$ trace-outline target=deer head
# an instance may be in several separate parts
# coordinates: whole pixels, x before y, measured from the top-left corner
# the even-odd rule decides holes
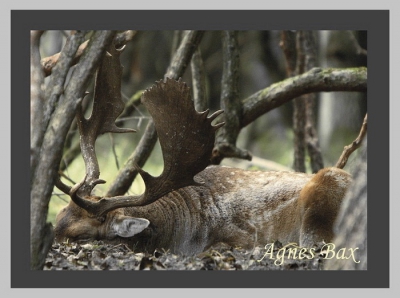
[[[82,110],[78,112],[77,118],[81,139],[81,148],[86,170],[86,174],[82,181],[71,187],[67,186],[58,180],[56,186],[71,196],[71,203],[57,215],[55,231],[57,241],[66,238],[75,239],[100,239],[116,237],[131,237],[146,228],[150,224],[147,219],[126,216],[120,208],[127,207],[144,206],[152,203],[169,192],[190,185],[200,185],[192,178],[209,165],[211,154],[215,139],[215,131],[225,123],[211,125],[212,121],[224,111],[219,110],[208,117],[209,110],[200,113],[195,110],[190,94],[190,90],[184,82],[166,78],[145,91],[142,96],[142,102],[152,116],[161,146],[164,163],[164,170],[160,176],[154,177],[139,167],[137,169],[145,184],[145,192],[138,196],[121,196],[104,198],[92,196],[91,193],[95,186],[106,181],[99,178],[100,172],[95,151],[95,141],[99,135],[107,132],[128,133],[136,130],[119,128],[115,124],[115,120],[121,113],[124,107],[120,94],[120,86],[122,70],[119,60],[121,50],[112,46],[104,57],[96,77],[93,112],[89,119],[85,119]]]

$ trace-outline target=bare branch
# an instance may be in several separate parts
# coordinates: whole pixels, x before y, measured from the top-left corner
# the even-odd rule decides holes
[[[184,72],[189,64],[193,54],[200,42],[204,34],[204,31],[187,31],[184,36],[180,45],[174,56],[170,65],[168,68],[164,77],[174,79],[176,80],[183,76]]]
[[[35,167],[36,169],[37,160],[39,156],[40,148],[42,140],[40,133],[40,129],[42,125],[43,113],[45,97],[42,89],[44,81],[44,75],[41,69],[40,64],[40,51],[39,53],[40,38],[44,31],[31,31],[31,104],[31,124],[30,122],[31,130],[30,134],[31,138],[31,180]]]
[[[199,48],[197,48],[193,55],[191,62],[192,85],[193,87],[193,99],[195,106],[196,111],[202,111],[206,110],[209,106],[208,101],[206,94],[206,89],[205,72],[203,62],[201,55],[201,52]]]
[[[65,45],[60,54],[58,66],[54,70],[46,89],[45,98],[46,104],[43,106],[41,115],[37,115],[39,124],[35,127],[35,141],[36,145],[41,147],[47,129],[51,118],[62,93],[63,95],[65,81],[70,68],[71,62],[76,52],[79,45],[84,38],[85,32],[77,32],[69,37]],[[35,174],[37,163],[33,163],[31,170],[31,178]],[[39,155],[35,159],[37,162]]]
[[[222,31],[223,51],[223,70],[221,86],[221,107],[225,112],[221,120],[225,122],[225,126],[218,131],[216,143],[214,147],[211,162],[213,164],[219,164],[224,158],[229,157],[251,160],[251,156],[247,151],[236,148],[236,140],[241,128],[240,125],[240,120],[242,112],[242,104],[238,96],[239,63],[238,32],[236,31]]]
[[[65,175],[63,172],[59,171],[60,178],[62,177],[64,178],[73,184],[76,184],[76,182],[72,180],[69,176]]]
[[[33,177],[36,170],[37,163],[39,158],[40,150],[47,127],[56,105],[61,95],[64,91],[64,85],[67,74],[69,70],[69,65],[71,60],[84,36],[85,32],[78,32],[70,36],[60,54],[60,61],[59,66],[55,68],[54,73],[49,82],[45,92],[43,105],[39,113],[31,116],[35,122],[33,138],[35,149],[32,153],[33,160],[31,166],[31,177]],[[38,69],[37,73],[42,71]]]
[[[119,171],[120,167],[117,153],[116,151],[114,138],[112,134],[111,133],[107,134],[109,135],[112,151],[114,158],[116,166],[116,167]]]
[[[241,123],[241,127],[245,127],[259,117],[269,111],[278,107],[303,94],[314,92],[343,91],[362,92],[367,92],[367,68],[361,67],[359,68],[340,69],[330,68],[326,69],[314,68],[303,74],[283,80],[257,92],[249,97],[243,100],[243,117]]]
[[[46,77],[52,74],[52,71],[54,67],[55,67],[59,60],[61,55],[61,51],[49,57],[46,57],[41,60],[41,64]],[[72,61],[72,65],[75,65],[79,60],[79,59],[83,52],[86,48],[89,41],[88,39],[87,41],[86,41],[80,45]]]
[[[127,192],[130,186],[138,173],[137,166],[142,167],[145,163],[157,141],[157,135],[153,121],[149,121],[141,140],[135,150],[129,158],[122,169],[119,172],[116,178],[112,183],[107,193],[107,196],[112,196],[121,195]],[[176,80],[182,76],[194,52],[201,40],[204,34],[204,31],[188,31],[183,38],[181,43],[173,58],[165,76]]]
[[[63,155],[60,165],[60,171],[63,171],[67,169],[68,165],[70,165],[75,158],[81,153],[80,147],[80,143],[81,142],[77,141],[67,149],[65,153]]]
[[[52,71],[56,64],[58,63],[61,53],[57,53],[49,57],[46,57],[41,60],[41,64],[46,77],[52,74]],[[115,43],[117,48],[121,47],[128,42],[133,39],[133,38],[136,34],[136,31],[129,30],[118,34],[115,38]],[[72,61],[71,65],[75,65],[79,60],[82,55],[88,44],[89,40],[87,40],[80,45]]]
[[[60,167],[59,169],[61,172],[64,171],[81,152],[79,138],[79,131],[77,123],[77,119],[75,118],[72,123],[68,133],[64,144],[65,152],[60,163]],[[85,100],[86,98],[85,97],[82,101],[81,105],[81,109],[86,112],[90,106],[90,101],[89,100]],[[74,139],[74,138],[78,133],[78,140],[73,143]],[[90,94],[87,91],[86,94]]]
[[[311,165],[312,172],[316,173],[324,167],[323,162],[322,156],[315,124],[314,111],[315,104],[316,100],[316,93],[308,93],[310,94],[303,95],[305,103],[305,136],[306,136],[305,140]],[[310,70],[316,66],[316,44],[314,35],[314,31],[304,31],[304,37],[303,44],[305,55],[305,69]]]
[[[311,122],[310,112],[313,109],[307,106],[306,109],[307,118],[305,130],[306,136],[306,142],[308,153],[310,158],[311,166],[312,173],[316,173],[325,166],[324,165],[320,146],[318,136],[316,131],[314,122]],[[307,95],[312,97],[312,94]]]
[[[82,109],[79,109],[77,115],[77,121],[79,129],[82,155],[85,162],[86,172],[86,181],[79,191],[81,195],[90,195],[96,181],[99,181],[100,171],[97,158],[95,151],[95,143],[98,136],[107,132],[122,133],[129,133],[137,131],[135,130],[116,126],[116,120],[123,110],[125,105],[121,98],[122,66],[120,62],[120,56],[123,49],[118,49],[114,43],[112,43],[103,57],[96,75],[93,109],[92,114],[89,119],[85,119]]]
[[[359,134],[357,138],[349,145],[344,147],[344,149],[338,161],[335,166],[336,167],[342,169],[344,168],[347,162],[349,157],[355,150],[361,146],[361,144],[367,133],[367,114],[366,114]]]
[[[67,195],[63,193],[54,193],[51,195],[55,196],[61,200],[65,203],[68,204],[69,202],[69,200],[62,198]]]
[[[296,34],[292,31],[281,31],[281,37],[280,46],[285,56],[287,77],[292,77],[294,74],[295,76],[296,62],[297,57],[295,49],[296,49],[295,43],[296,45]]]
[[[173,34],[172,44],[171,49],[171,62],[181,42],[182,36],[184,35],[184,31],[180,30],[175,30]]]
[[[31,269],[41,269],[43,266],[48,247],[53,242],[53,235],[51,225],[46,223],[48,206],[55,182],[58,176],[58,168],[62,155],[64,141],[83,95],[86,87],[107,47],[114,37],[115,33],[111,31],[97,31],[89,42],[88,49],[81,58],[81,63],[75,68],[70,81],[65,91],[65,95],[60,101],[51,118],[44,137],[36,171],[31,186]]]
[[[313,172],[317,172],[323,165],[322,156],[320,151],[318,137],[316,131],[313,112],[315,104],[316,97],[315,93],[309,93],[294,99],[293,104],[294,109],[293,114],[294,144],[294,164],[293,166],[296,171],[305,172],[305,150],[307,146],[309,155],[311,159],[311,167]],[[315,57],[315,40],[313,31],[297,31],[297,33],[290,31],[281,31],[281,41],[280,45],[285,55],[287,73],[288,77],[301,74],[315,67],[316,66]]]
[[[306,172],[305,161],[305,153],[306,147],[305,140],[306,136],[305,129],[305,123],[306,119],[305,118],[306,108],[304,102],[305,97],[301,96],[293,99],[293,122],[294,144],[294,158],[293,167],[295,171],[300,172]]]
[[[157,134],[153,122],[149,121],[144,133],[133,153],[132,153],[118,173],[116,177],[110,186],[107,192],[106,196],[112,196],[121,195],[127,192],[133,181],[138,173],[137,166],[142,167],[145,163],[150,155],[157,141]]]
[[[293,121],[294,143],[294,158],[293,167],[295,171],[300,172],[306,172],[305,161],[305,151],[306,145],[305,141],[306,135],[305,130],[306,114],[305,97],[301,96],[293,99]],[[300,74],[304,73],[306,64],[305,62],[304,41],[304,31],[296,31],[296,66],[294,74],[300,75]]]
[[[117,120],[117,122],[122,120],[121,119],[129,117],[133,112],[133,111],[137,109],[137,108],[141,103],[141,96],[144,90],[140,90],[133,94],[130,99],[126,102],[125,107],[123,111]]]

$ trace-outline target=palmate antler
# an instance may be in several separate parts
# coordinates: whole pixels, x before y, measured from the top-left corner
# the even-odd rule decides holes
[[[69,193],[73,202],[94,216],[101,218],[108,212],[117,208],[147,205],[155,201],[169,192],[186,186],[199,184],[192,178],[210,164],[210,159],[215,140],[215,131],[225,123],[211,124],[214,119],[224,111],[220,110],[208,117],[209,110],[200,113],[195,110],[190,94],[190,89],[184,82],[167,78],[163,81],[159,81],[153,86],[145,91],[142,96],[142,101],[153,118],[161,146],[164,162],[164,170],[160,176],[154,177],[142,169],[137,169],[145,182],[145,192],[138,196],[122,196],[103,198],[97,201],[90,200],[90,193],[97,184],[105,182],[99,178],[98,162],[94,152],[94,142],[98,135],[105,132],[129,132],[133,131],[115,127],[115,120],[121,112],[119,106],[120,98],[114,94],[120,94],[120,89],[116,90],[116,85],[112,84],[113,91],[96,87],[94,108],[92,117],[88,120],[79,117],[82,148],[87,173],[84,180],[72,187]],[[108,83],[102,82],[97,78],[95,83],[110,87]],[[113,58],[119,52],[115,52],[104,59]],[[98,89],[103,93],[98,95]]]

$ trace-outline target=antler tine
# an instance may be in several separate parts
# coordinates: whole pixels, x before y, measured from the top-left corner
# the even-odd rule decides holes
[[[135,130],[126,128],[121,128],[116,126],[115,121],[122,112],[124,108],[124,104],[121,98],[121,89],[122,67],[119,60],[122,49],[117,50],[114,43],[109,46],[104,55],[96,75],[93,110],[92,115],[87,119],[83,116],[83,111],[78,110],[77,117],[77,121],[81,138],[80,137],[82,155],[85,163],[86,172],[85,179],[71,188],[69,194],[73,202],[95,216],[102,210],[97,203],[87,199],[90,196],[93,189],[97,184],[105,183],[105,180],[99,179],[100,171],[95,150],[95,143],[98,136],[107,132],[122,133],[135,132]],[[62,189],[67,190],[61,183],[57,183]]]
[[[207,117],[209,111],[197,112],[191,99],[189,87],[182,81],[167,78],[158,82],[142,94],[142,101],[152,116],[161,145],[164,162],[164,170],[160,176],[154,177],[139,167],[137,169],[145,183],[145,193],[139,196],[121,196],[101,199],[97,202],[85,202],[85,210],[89,209],[99,217],[112,210],[123,207],[143,206],[151,203],[173,190],[192,185],[199,185],[194,179],[195,175],[204,169],[210,164],[210,160],[215,140],[215,131],[225,123],[210,124],[224,111],[220,110]]]
[[[222,110],[217,110],[217,111],[213,113],[213,114],[208,117],[209,121],[211,122],[215,119],[221,114],[225,111]],[[221,127],[226,124],[224,123],[226,122],[222,122],[218,123],[214,125],[212,125],[214,132],[215,132]]]
[[[80,189],[80,194],[85,196],[89,195],[97,181],[99,179],[100,171],[95,151],[95,142],[98,136],[104,133],[109,132],[122,133],[135,132],[134,129],[121,128],[116,126],[115,121],[117,117],[121,114],[124,108],[124,104],[121,98],[121,93],[120,89],[122,74],[122,66],[119,59],[121,53],[115,48],[114,42],[109,47],[104,56],[96,75],[93,110],[92,114],[89,119],[85,119],[81,110],[78,114],[78,125],[81,136],[81,150],[85,162],[87,177],[86,182]]]
[[[217,117],[225,111],[221,110],[217,110],[217,111],[213,113],[213,114],[208,117],[209,120],[210,118],[210,122],[217,118]]]
[[[71,188],[69,192],[69,195],[74,203],[80,207],[86,210],[91,214],[98,215],[99,217],[103,215],[100,211],[97,202],[91,201],[79,196],[78,192],[82,186],[83,186],[87,183],[87,179],[88,175],[87,173],[84,178],[80,182],[76,184],[72,187]],[[93,181],[91,181],[91,188],[93,188],[98,184],[103,184],[107,182],[101,179],[97,179]]]

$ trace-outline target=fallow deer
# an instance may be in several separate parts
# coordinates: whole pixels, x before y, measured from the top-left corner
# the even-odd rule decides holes
[[[84,241],[97,239],[115,243],[124,243],[138,250],[151,252],[159,248],[186,255],[197,254],[220,242],[249,249],[256,244],[264,245],[278,239],[282,243],[295,242],[307,248],[320,241],[330,242],[333,237],[333,224],[346,191],[352,180],[347,172],[337,168],[325,168],[314,174],[272,171],[253,171],[221,166],[210,166],[210,159],[215,139],[215,132],[223,123],[213,125],[212,121],[223,111],[218,111],[208,117],[208,111],[198,113],[194,108],[189,89],[184,82],[166,78],[145,91],[142,96],[142,102],[152,116],[161,145],[165,168],[159,177],[154,177],[141,169],[137,169],[145,182],[145,192],[138,196],[122,196],[103,198],[90,195],[93,188],[104,181],[100,179],[94,145],[97,135],[106,132],[126,132],[113,123],[122,110],[118,99],[99,99],[100,93],[105,97],[110,97],[103,84],[95,88],[95,106],[91,119],[79,118],[82,148],[87,173],[84,180],[69,188],[58,180],[58,187],[71,196],[71,203],[57,214],[55,230],[56,240]],[[104,61],[102,67],[108,67]]]

